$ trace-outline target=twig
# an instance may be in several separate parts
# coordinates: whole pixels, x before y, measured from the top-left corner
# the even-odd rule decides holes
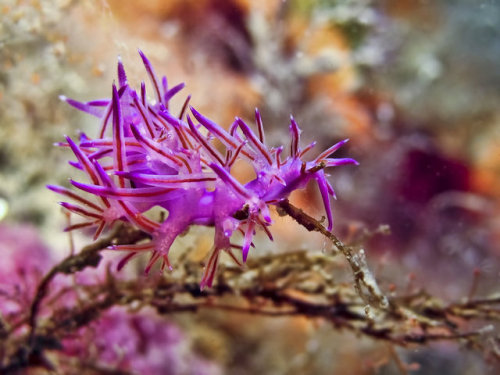
[[[354,276],[355,286],[361,297],[371,304],[376,301],[378,307],[385,308],[389,306],[387,297],[381,291],[376,281],[367,265],[365,253],[362,248],[357,254],[353,248],[345,245],[332,233],[325,228],[320,222],[307,214],[302,210],[292,205],[286,199],[279,202],[278,207],[284,212],[309,231],[315,231],[319,232],[329,239],[339,251],[343,254],[350,266]]]
[[[38,315],[42,303],[48,294],[50,284],[58,274],[73,274],[88,267],[97,267],[101,258],[100,251],[112,244],[131,244],[146,238],[146,234],[129,226],[119,225],[105,238],[84,248],[77,254],[70,255],[49,271],[39,284],[26,321],[31,330],[24,338],[12,338],[14,331],[8,329],[5,343],[11,338],[8,357],[0,363],[0,373],[9,374],[31,366],[43,365],[50,369],[51,364],[44,358],[44,351],[56,349],[59,341],[99,318],[103,312],[113,306],[126,306],[136,311],[148,306],[154,308],[159,314],[194,313],[206,309],[271,317],[302,316],[311,319],[325,319],[338,329],[346,329],[399,346],[424,345],[434,341],[459,341],[500,360],[498,351],[488,349],[481,338],[492,333],[486,328],[466,332],[459,330],[459,322],[466,320],[500,322],[500,312],[496,305],[500,304],[500,295],[496,295],[447,305],[423,291],[391,299],[390,303],[382,293],[367,267],[363,252],[357,252],[351,247],[344,244],[317,221],[287,201],[279,202],[279,208],[310,231],[318,231],[328,238],[345,257],[353,271],[356,291],[348,284],[336,284],[331,274],[333,259],[331,255],[297,251],[250,259],[245,268],[221,267],[215,287],[203,291],[199,290],[199,266],[186,258],[175,279],[169,276],[150,277],[139,284],[135,281],[118,281],[108,272],[106,278],[94,285],[74,286],[84,297],[73,308],[57,307],[57,298],[65,293],[55,293],[51,300],[51,315],[39,322]],[[383,308],[372,314],[366,314],[366,301],[375,302]],[[229,304],[226,295],[232,296]],[[6,323],[1,323],[0,328],[6,327]]]

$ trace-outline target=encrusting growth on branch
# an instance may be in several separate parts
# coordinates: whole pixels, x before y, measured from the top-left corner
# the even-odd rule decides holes
[[[353,273],[355,286],[360,296],[369,303],[381,308],[386,308],[389,306],[387,298],[380,289],[366,262],[365,252],[362,249],[357,253],[350,247],[342,243],[332,232],[328,230],[318,221],[305,213],[300,209],[291,205],[287,199],[279,201],[278,208],[280,209],[309,231],[315,231],[319,232],[330,240],[338,251],[342,253],[347,261]]]
[[[375,309],[374,314],[366,314],[366,299],[383,302],[383,295],[362,296],[351,285],[335,282],[334,274],[338,265],[335,254],[301,251],[250,258],[244,268],[229,266],[221,267],[216,283],[212,288],[200,291],[198,282],[197,265],[185,260],[179,265],[181,273],[175,277],[156,274],[144,279],[139,285],[135,280],[123,281],[114,278],[110,271],[105,280],[94,284],[73,286],[87,298],[70,308],[57,306],[57,300],[45,298],[59,275],[82,271],[87,267],[94,267],[99,263],[100,253],[108,244],[125,242],[132,243],[146,239],[146,234],[126,225],[119,225],[109,236],[86,247],[77,254],[69,256],[47,273],[38,287],[27,323],[31,325],[31,331],[21,339],[12,337],[8,326],[3,326],[4,338],[0,346],[9,355],[0,361],[0,373],[13,375],[21,369],[36,366],[47,360],[44,351],[60,348],[58,342],[90,322],[99,319],[100,315],[114,306],[123,306],[135,310],[151,306],[161,315],[212,310],[220,310],[229,313],[259,315],[269,317],[302,316],[312,320],[320,318],[330,322],[337,329],[344,329],[398,346],[427,345],[435,341],[447,341],[465,344],[492,359],[500,360],[500,354],[494,345],[494,332],[489,324],[500,321],[500,297],[496,295],[455,303],[447,304],[423,291],[407,295],[393,296],[387,303],[389,308]],[[333,241],[335,236],[327,231],[315,220],[288,202],[283,202],[279,207],[307,229],[321,232]],[[461,328],[460,322],[487,322],[482,328],[473,330]],[[38,311],[43,303],[55,306],[50,316],[39,316]],[[353,274],[358,285],[369,285],[370,281],[363,278],[366,273]],[[339,251],[352,257],[352,250],[336,239]],[[51,366],[49,361],[44,366]]]

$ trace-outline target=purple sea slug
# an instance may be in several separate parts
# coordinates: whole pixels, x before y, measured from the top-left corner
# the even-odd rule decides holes
[[[83,222],[70,226],[66,230],[97,226],[94,238],[98,238],[105,228],[116,221],[127,221],[152,236],[148,243],[113,246],[112,249],[128,252],[117,267],[122,268],[134,255],[146,252],[152,253],[145,272],[160,260],[162,269],[171,267],[168,256],[170,248],[175,239],[192,225],[214,226],[215,230],[214,246],[201,281],[201,288],[212,285],[221,251],[226,251],[236,263],[241,264],[233,249],[241,250],[241,259],[245,263],[256,228],[262,228],[272,241],[272,237],[269,227],[272,223],[269,207],[288,197],[292,191],[304,188],[310,180],[315,180],[321,194],[328,222],[328,230],[332,230],[332,215],[329,198],[336,196],[324,172],[324,168],[358,163],[350,158],[335,159],[328,157],[348,141],[342,141],[324,151],[312,161],[303,161],[304,155],[314,147],[315,143],[300,149],[300,129],[292,116],[289,127],[291,136],[289,156],[283,156],[284,146],[272,148],[266,146],[263,124],[259,111],[255,111],[256,132],[241,119],[237,117],[227,131],[192,107],[189,114],[185,113],[191,96],[187,96],[179,116],[174,115],[169,108],[169,100],[183,88],[184,84],[169,87],[166,77],[158,79],[149,60],[139,51],[154,90],[156,101],[148,101],[144,81],[138,93],[129,86],[122,62],[118,61],[118,86],[113,85],[111,99],[97,100],[84,103],[62,97],[68,104],[96,117],[100,123],[99,137],[92,139],[81,133],[78,143],[66,136],[67,143],[58,144],[71,148],[77,160],[69,163],[89,176],[90,184],[70,180],[73,186],[95,197],[91,198],[64,187],[49,185],[50,189],[70,199],[75,203],[60,202],[66,209],[85,218]],[[252,165],[257,177],[243,185],[231,175],[231,169],[238,159],[243,159]],[[168,211],[168,216],[162,223],[149,218],[144,214],[154,206],[160,206]],[[235,231],[243,235],[242,246],[230,241]],[[215,138],[224,146],[222,153],[213,143]]]

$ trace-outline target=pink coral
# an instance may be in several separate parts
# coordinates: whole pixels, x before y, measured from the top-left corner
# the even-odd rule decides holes
[[[113,308],[89,326],[81,329],[76,337],[65,339],[63,343],[63,352],[67,355],[75,357],[85,363],[92,363],[97,367],[128,371],[135,374],[168,375],[194,374],[203,375],[216,375],[222,373],[218,365],[193,353],[189,344],[188,340],[179,327],[162,319],[150,312],[141,312],[137,314],[131,314],[120,308]]]
[[[27,225],[11,225],[1,224],[0,229],[0,313],[7,315],[12,314],[16,314],[24,310],[28,307],[33,296],[36,288],[45,271],[49,269],[51,262],[51,257],[49,249],[44,245],[35,228]]]

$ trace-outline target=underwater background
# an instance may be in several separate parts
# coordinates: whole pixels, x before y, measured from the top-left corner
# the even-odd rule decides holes
[[[22,374],[458,374],[496,374],[500,367],[499,301],[500,285],[500,4],[494,0],[388,1],[352,0],[264,0],[36,1],[0,0],[0,341],[0,368]],[[257,298],[240,300],[241,294],[215,295],[215,309],[208,294],[202,308],[171,311],[167,301],[189,305],[192,297],[169,295],[164,305],[143,303],[146,293],[122,303],[115,299],[96,313],[87,309],[80,324],[39,340],[44,354],[29,356],[29,366],[13,366],[18,344],[27,333],[28,309],[40,279],[58,262],[92,242],[92,233],[82,229],[68,234],[62,230],[74,219],[56,203],[61,199],[44,185],[55,184],[66,186],[72,173],[69,151],[53,144],[83,132],[95,137],[100,123],[58,99],[62,95],[82,101],[111,97],[118,55],[126,66],[129,83],[136,88],[146,76],[137,49],[144,51],[158,72],[167,76],[172,85],[185,82],[184,92],[192,95],[190,104],[228,130],[235,116],[251,121],[257,106],[264,121],[267,145],[289,144],[288,124],[291,113],[301,127],[303,146],[315,140],[320,151],[347,137],[351,141],[335,155],[355,158],[361,165],[332,169],[330,180],[338,197],[333,204],[334,233],[348,245],[363,247],[371,270],[382,290],[392,299],[407,296],[431,315],[452,315],[455,304],[468,311],[478,307],[465,303],[483,298],[494,301],[479,313],[462,314],[446,322],[462,332],[482,330],[476,343],[459,338],[422,342],[398,342],[368,333],[344,316],[341,321],[306,314],[270,316],[253,311],[263,303],[258,294],[278,284],[287,297],[312,303],[304,289],[321,295],[323,285],[353,291],[351,271],[342,257],[323,258],[333,247],[318,233],[310,233],[289,218],[273,213],[273,243],[258,232],[249,256],[249,271],[267,262],[270,274],[254,276],[249,272],[234,278],[235,288],[252,289]],[[181,264],[203,265],[212,245],[213,229],[197,226],[175,241],[172,251],[174,271],[144,275],[145,258],[134,260],[118,273],[115,269],[120,257],[108,250],[98,267],[59,277],[40,314],[45,318],[57,311],[56,321],[63,321],[92,298],[99,302],[110,278],[130,288],[165,280],[200,277],[200,271]],[[290,201],[318,219],[323,215],[322,202],[315,186],[310,186],[291,195]],[[243,163],[235,173],[240,181],[248,181],[254,172]],[[303,268],[279,269],[281,260],[303,263]],[[181,111],[183,99],[172,99],[172,112]],[[329,272],[327,279],[314,268],[317,262]]]

